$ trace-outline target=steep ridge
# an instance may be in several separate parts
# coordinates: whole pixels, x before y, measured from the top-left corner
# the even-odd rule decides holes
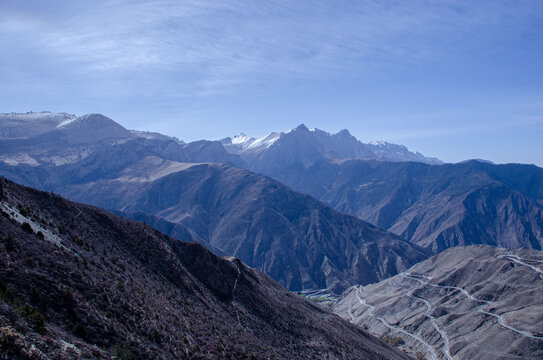
[[[405,354],[386,347],[383,343],[337,317],[285,290],[266,276],[245,266],[236,258],[220,258],[198,244],[174,240],[143,224],[123,219],[96,208],[67,201],[58,196],[22,187],[0,177],[0,351],[3,357],[41,359],[103,359],[118,358],[165,359],[266,358],[305,359],[323,358],[332,359],[406,359]]]
[[[534,250],[510,250],[481,245],[452,248],[414,266],[407,271],[376,284],[350,287],[333,306],[332,310],[352,322],[360,325],[375,335],[384,335],[399,342],[405,342],[404,349],[423,354],[429,359],[540,359],[543,355],[543,300],[540,295],[543,291],[543,252]]]
[[[305,169],[298,167],[285,167],[277,179],[299,191],[312,195],[339,210],[358,217],[380,227],[385,228],[416,244],[436,253],[452,246],[476,244],[480,243],[509,248],[525,247],[541,249],[543,242],[543,169],[530,165],[513,164],[497,165],[476,161],[435,166],[421,163],[364,161],[357,160],[336,164],[321,162]]]
[[[340,292],[352,284],[374,282],[395,274],[426,258],[426,252],[394,235],[355,218],[338,212],[309,196],[295,192],[279,183],[261,175],[244,170],[219,164],[162,164],[153,171],[148,171],[148,166],[137,163],[121,171],[117,177],[110,179],[103,178],[82,184],[75,184],[59,187],[58,191],[72,199],[122,211],[127,216],[133,216],[174,235],[178,229],[170,224],[181,224],[195,234],[204,244],[221,251],[238,257],[248,265],[264,272],[291,290],[328,288],[334,292]],[[156,174],[151,179],[137,172],[145,167],[145,174]],[[142,212],[154,217],[141,217]]]

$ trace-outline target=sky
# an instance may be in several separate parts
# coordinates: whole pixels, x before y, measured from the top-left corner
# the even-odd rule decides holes
[[[257,138],[273,131],[285,131],[301,124],[332,132],[346,128],[363,142],[382,140],[405,145],[412,150],[450,162],[479,157],[499,163],[511,162],[543,164],[543,0],[472,0],[348,1],[337,0],[245,1],[196,0],[192,1],[114,1],[0,0],[0,112],[54,111],[78,114],[101,113],[132,129],[156,131],[188,141],[221,138],[242,132]]]

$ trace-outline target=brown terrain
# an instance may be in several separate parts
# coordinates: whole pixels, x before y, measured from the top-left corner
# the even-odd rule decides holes
[[[407,271],[376,284],[350,287],[332,307],[333,311],[359,325],[375,335],[384,336],[391,343],[427,359],[543,359],[543,252],[534,250],[508,250],[481,245],[475,246],[452,248],[414,266]]]

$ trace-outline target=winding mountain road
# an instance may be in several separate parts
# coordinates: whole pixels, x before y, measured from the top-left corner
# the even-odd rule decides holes
[[[437,332],[439,333],[442,338],[444,342],[443,349],[443,353],[448,360],[453,360],[453,359],[449,351],[449,340],[447,336],[444,331],[441,330],[436,323],[435,318],[435,317],[430,314],[432,310],[432,307],[429,301],[411,294],[407,295],[410,296],[420,301],[424,302],[427,307],[427,309],[425,312],[425,316],[429,318],[430,318],[432,325]]]
[[[522,258],[516,255],[508,253],[496,256],[499,258],[505,258],[509,260],[524,266],[526,266],[532,269],[540,274],[540,278],[543,278],[542,276],[543,274],[543,270],[542,270],[535,266],[531,265],[525,262],[532,262],[543,263],[541,260],[529,259]]]
[[[499,325],[509,330],[524,336],[535,339],[543,339],[543,336],[539,335],[535,335],[529,332],[512,327],[506,324],[502,316],[492,313],[485,309],[486,306],[490,306],[493,302],[476,298],[464,289],[459,287],[433,284],[429,283],[430,277],[424,277],[429,279],[428,281],[424,281],[420,279],[415,275],[408,273],[403,273],[399,276],[402,276],[420,282],[425,285],[432,287],[434,287],[457,290],[461,292],[469,299],[473,301],[483,303],[477,310],[480,313],[494,317],[498,320]]]
[[[428,350],[433,360],[438,360],[436,353],[432,346],[419,336],[415,334],[407,332],[401,328],[391,325],[387,322],[383,318],[373,314],[375,306],[368,304],[365,300],[360,297],[359,292],[359,287],[355,287],[355,294],[361,305],[368,307],[358,318],[360,318],[365,315],[372,317],[380,321],[383,325],[392,330],[403,334],[411,337],[419,342],[425,346]],[[355,319],[351,311],[351,301],[352,297],[350,297],[348,306],[349,314],[352,319]]]
[[[356,286],[349,296],[347,305],[350,322],[360,324],[365,317],[377,320],[390,330],[408,336],[426,348],[426,356],[434,360],[441,359],[454,360],[450,350],[451,342],[440,318],[436,319],[432,314],[434,309],[430,300],[419,296],[414,294],[417,290],[425,288],[438,288],[449,290],[445,293],[454,296],[454,292],[461,293],[466,299],[475,303],[469,312],[474,315],[479,314],[495,318],[498,325],[507,330],[526,338],[542,340],[543,335],[520,329],[507,324],[503,316],[492,312],[498,310],[493,309],[495,302],[478,298],[466,289],[458,286],[444,285],[437,285],[432,277],[425,275],[406,272],[399,274],[399,277],[419,283],[418,285],[402,282],[392,284],[393,286],[403,288],[405,292],[400,293],[396,296],[406,296],[424,304],[426,308],[423,315],[429,319],[435,332],[431,331],[429,336],[433,339],[436,332],[443,340],[443,345],[436,349],[418,334],[404,330],[401,322],[395,326],[389,323],[382,317],[375,314],[376,306],[367,303],[362,296],[362,286]],[[538,267],[543,264],[543,260],[524,258],[507,252],[503,254],[495,256],[522,266],[528,267],[539,274],[543,280],[543,270]],[[352,301],[355,295],[360,305],[364,306],[363,310]],[[377,307],[382,308],[384,303],[379,303]],[[431,342],[436,346],[437,339]],[[418,329],[409,329],[418,332]]]

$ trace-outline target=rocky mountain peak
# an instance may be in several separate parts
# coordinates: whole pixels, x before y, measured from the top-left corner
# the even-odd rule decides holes
[[[293,132],[301,132],[306,133],[304,132],[309,132],[309,128],[304,124],[302,123],[295,128],[290,131]]]
[[[340,137],[352,137],[351,133],[346,129],[343,129],[339,131],[336,135],[338,135]]]

